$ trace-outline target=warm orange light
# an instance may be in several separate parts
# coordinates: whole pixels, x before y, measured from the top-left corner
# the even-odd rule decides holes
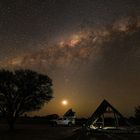
[[[62,103],[62,105],[66,106],[68,103],[68,101],[67,100],[63,100]]]

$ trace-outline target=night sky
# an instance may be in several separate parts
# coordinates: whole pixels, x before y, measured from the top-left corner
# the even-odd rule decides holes
[[[140,104],[140,0],[0,0],[0,68],[11,69],[27,68],[46,74],[53,79],[54,99],[46,105],[39,111],[30,113],[33,115],[44,115],[56,113],[62,115],[67,109],[72,108],[75,110],[78,117],[87,117],[92,114],[103,99],[106,99],[113,105],[123,114],[129,116],[134,114],[134,107]],[[68,105],[64,106],[60,103],[64,99],[68,101]]]

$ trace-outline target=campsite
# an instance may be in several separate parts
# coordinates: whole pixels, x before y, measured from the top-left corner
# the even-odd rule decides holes
[[[89,119],[80,119],[76,118],[75,113],[77,113],[70,109],[64,113],[64,118],[68,118],[70,122],[70,120],[74,121],[74,125],[70,126],[66,123],[58,125],[52,125],[53,120],[56,121],[57,116],[56,114],[52,115],[50,115],[47,117],[33,117],[35,118],[29,117],[22,117],[18,119],[18,121],[15,126],[15,130],[10,132],[7,128],[7,124],[5,124],[5,122],[1,120],[0,127],[0,139],[5,140],[28,140],[32,139],[37,140],[72,140],[70,139],[77,140],[127,140],[134,140],[132,139],[139,140],[140,138],[140,127],[138,126],[131,125],[127,119],[114,107],[107,101],[103,100],[101,103],[93,113]],[[105,115],[106,113],[113,114],[111,116]],[[110,119],[111,117],[112,116],[112,119]]]

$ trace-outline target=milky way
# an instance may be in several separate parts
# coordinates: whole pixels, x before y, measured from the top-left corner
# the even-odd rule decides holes
[[[22,0],[18,2],[14,0],[13,4],[6,2],[2,2],[1,23],[1,48],[0,67],[12,70],[17,69],[25,68],[34,70],[48,75],[53,79],[54,89],[54,99],[39,112],[36,112],[32,114],[45,115],[51,113],[57,113],[62,114],[67,109],[71,107],[76,110],[77,114],[80,116],[88,116],[93,112],[102,99],[106,98],[121,110],[125,115],[132,115],[134,111],[134,107],[139,104],[139,98],[140,87],[139,89],[140,75],[139,73],[140,69],[140,39],[139,41],[140,33],[140,20],[138,2],[134,3],[130,0],[118,3],[120,1],[108,2],[103,1],[103,3],[82,0],[80,4],[78,0],[75,2],[72,0],[69,3],[54,1],[41,2],[38,0],[27,2]],[[62,99],[66,99],[69,101],[69,105],[64,108],[60,105]],[[118,11],[115,10],[117,6]]]

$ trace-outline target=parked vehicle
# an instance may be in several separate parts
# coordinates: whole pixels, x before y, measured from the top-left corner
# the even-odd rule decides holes
[[[60,125],[71,126],[75,124],[75,120],[76,116],[75,118],[75,112],[72,111],[72,109],[70,109],[62,116],[64,117],[52,120],[52,122],[53,126]]]
[[[53,120],[52,119],[52,123],[54,126],[59,125],[71,126],[75,124],[75,118],[70,117],[66,117],[64,118],[60,118]]]

